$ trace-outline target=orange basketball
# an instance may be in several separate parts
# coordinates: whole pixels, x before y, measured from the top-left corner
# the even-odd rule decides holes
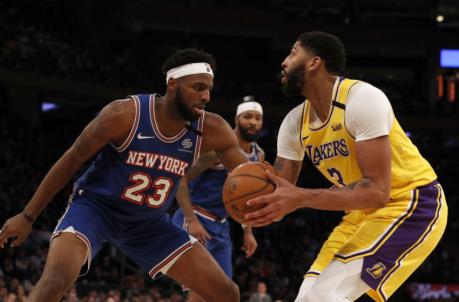
[[[266,176],[266,170],[268,170],[274,174],[277,174],[273,167],[267,164],[256,162],[249,162],[237,166],[228,176],[224,184],[223,191],[223,202],[228,213],[231,217],[240,223],[244,223],[245,219],[243,215],[261,208],[265,205],[247,206],[246,202],[250,199],[273,192],[275,188],[275,184],[270,181]]]

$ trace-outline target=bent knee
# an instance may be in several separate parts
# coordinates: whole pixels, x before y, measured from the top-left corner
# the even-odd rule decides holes
[[[228,292],[230,297],[229,297],[228,301],[240,301],[240,293],[239,288],[237,284],[231,280],[229,280]]]
[[[47,290],[45,291],[56,292],[65,291],[70,285],[74,283],[78,276],[80,269],[76,267],[67,266],[69,267],[64,267],[57,265],[52,265],[46,268],[37,285],[39,287]]]
[[[37,284],[35,290],[39,291],[40,292],[52,293],[53,294],[60,293],[64,292],[73,280],[69,282],[69,280],[60,275],[48,275],[46,276],[42,276],[38,283]]]
[[[315,302],[319,301],[323,302],[327,302],[342,301],[335,298],[337,298],[333,290],[323,290],[325,289],[318,287],[320,286],[312,286],[312,287],[306,294],[301,297],[297,297],[299,298],[298,302]]]
[[[239,302],[240,300],[240,294],[238,285],[234,282],[232,280],[228,279],[224,287],[221,292],[218,293],[218,300],[215,301],[230,302]],[[222,293],[226,293],[223,297]]]

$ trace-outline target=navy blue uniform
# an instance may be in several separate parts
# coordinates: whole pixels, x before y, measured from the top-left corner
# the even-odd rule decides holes
[[[101,248],[103,243],[109,242],[118,247],[149,274],[154,277],[166,266],[174,261],[182,253],[191,247],[190,237],[181,229],[174,226],[166,212],[174,200],[180,179],[186,173],[198,156],[202,137],[187,127],[175,136],[170,138],[162,135],[156,125],[154,105],[156,95],[138,95],[131,97],[136,103],[136,118],[128,138],[121,146],[107,145],[99,153],[91,165],[76,182],[66,211],[56,227],[53,238],[63,231],[72,231],[86,243],[89,249],[88,268],[91,260]],[[195,129],[202,132],[203,117],[188,124]]]
[[[227,213],[222,201],[222,193],[224,182],[228,173],[226,169],[220,163],[202,173],[197,178],[190,182],[190,193],[194,211],[198,217],[200,222],[207,231],[212,236],[212,240],[207,240],[206,247],[219,264],[230,278],[232,277],[232,266],[231,262],[232,250],[232,244],[230,236],[230,228],[227,219]],[[248,159],[255,162],[260,160],[261,148],[254,141],[251,146],[251,153],[246,155]],[[184,227],[184,215],[181,209],[178,209],[172,219],[177,226]]]

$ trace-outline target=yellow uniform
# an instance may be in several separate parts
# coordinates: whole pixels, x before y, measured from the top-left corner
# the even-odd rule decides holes
[[[348,262],[354,259],[363,258],[363,265],[361,279],[373,289],[367,293],[376,301],[385,301],[414,271],[432,251],[440,239],[446,226],[447,216],[447,205],[440,185],[436,180],[436,175],[429,163],[422,157],[395,119],[389,133],[391,145],[391,185],[390,200],[385,207],[378,209],[349,211],[328,238],[306,276],[318,275],[334,259],[344,262]],[[345,117],[346,104],[349,92],[358,81],[340,78],[335,90],[331,110],[327,121],[318,128],[310,128],[311,105],[309,101],[304,101],[301,128],[299,132],[302,146],[316,168],[335,185],[339,187],[349,184],[362,178],[355,152],[355,139],[346,128]]]

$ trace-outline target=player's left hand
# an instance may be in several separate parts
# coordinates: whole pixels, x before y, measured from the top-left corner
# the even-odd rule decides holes
[[[212,239],[211,235],[210,235],[202,225],[197,218],[187,222],[187,228],[186,228],[188,233],[196,238],[201,244],[205,245],[207,241]]]
[[[251,230],[249,231],[244,230],[244,244],[241,248],[245,253],[247,258],[251,257],[255,252],[257,248],[258,245],[256,240]]]
[[[284,216],[292,212],[298,208],[300,197],[298,193],[298,187],[297,187],[288,181],[267,171],[266,174],[269,179],[275,184],[276,188],[273,193],[268,194],[251,199],[247,201],[247,205],[250,206],[262,204],[266,204],[264,207],[256,211],[251,212],[245,215],[245,219],[248,219],[243,223],[256,227],[266,226],[274,222],[280,221]]]

